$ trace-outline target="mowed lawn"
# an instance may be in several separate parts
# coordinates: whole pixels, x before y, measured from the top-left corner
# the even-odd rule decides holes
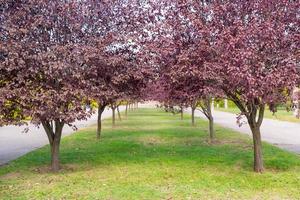
[[[97,141],[95,137],[96,126],[85,129],[63,139],[61,149],[61,160],[63,168],[60,173],[55,174],[48,171],[49,155],[49,145],[24,156],[12,162],[8,165],[0,168],[0,199],[108,199],[112,200],[155,199],[294,199],[300,199],[300,159],[298,155],[287,152],[265,143],[264,150],[266,173],[258,174],[252,172],[252,161],[253,157],[251,140],[247,136],[216,126],[217,142],[212,145],[207,143],[207,122],[197,118],[197,127],[191,127],[189,115],[185,115],[185,120],[181,121],[180,116],[153,109],[141,109],[130,112],[128,118],[118,122],[117,128],[111,128],[111,120],[105,120],[102,141]]]

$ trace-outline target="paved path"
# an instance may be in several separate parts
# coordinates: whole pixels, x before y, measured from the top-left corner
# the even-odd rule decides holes
[[[48,144],[48,139],[42,128],[37,128],[32,125],[29,125],[30,131],[27,133],[22,133],[25,127],[8,126],[4,127],[0,127],[0,166],[27,153],[33,150]],[[300,154],[300,124],[268,119],[264,119],[262,126],[262,138],[263,140],[287,150],[298,153]],[[215,111],[214,112],[215,123],[224,126],[245,134],[251,135],[251,132],[247,124],[239,127],[236,122],[236,115],[230,113]],[[80,129],[96,123],[97,115],[93,115],[88,121],[79,121],[74,124]],[[69,127],[65,125],[63,132],[63,136],[69,135],[75,132]],[[106,109],[103,114],[103,118],[107,118],[111,116],[111,110]],[[196,111],[196,116],[204,118],[206,117],[199,111]],[[139,107],[155,107],[152,105],[144,104]],[[121,106],[120,110],[124,110],[125,108]],[[186,111],[190,113],[190,110]]]
[[[48,139],[42,127],[38,128],[32,125],[29,125],[30,131],[27,133],[23,133],[23,131],[26,126],[16,127],[18,126],[10,126],[0,127],[0,166],[23,155],[33,150],[41,147],[48,144]],[[85,121],[78,121],[74,123],[78,129],[86,127],[91,125],[96,124],[97,116],[95,113],[89,120]],[[66,125],[63,130],[63,137],[74,133],[74,130]],[[106,109],[103,114],[103,118],[111,117],[111,110]],[[120,110],[124,110],[124,107],[120,107]]]
[[[268,119],[264,119],[263,123],[261,128],[262,140],[287,150],[300,154],[300,123],[294,123],[276,120]],[[213,113],[215,122],[216,123],[222,126],[230,128],[242,133],[247,134],[251,136],[251,132],[248,124],[245,124],[240,127],[238,126],[236,118],[236,114],[227,113],[227,112],[214,111]],[[204,115],[200,111],[196,111],[195,115],[206,119]],[[188,110],[189,114],[192,111]]]

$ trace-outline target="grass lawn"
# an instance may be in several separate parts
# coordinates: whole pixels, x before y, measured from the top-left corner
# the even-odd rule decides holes
[[[61,149],[61,160],[63,168],[60,173],[55,174],[48,171],[49,155],[49,146],[40,149],[30,153],[12,162],[7,166],[0,168],[0,199],[106,199],[117,200],[126,199],[130,200],[151,199],[278,199],[300,199],[300,156],[293,154],[264,143],[264,155],[267,171],[263,174],[252,173],[252,161],[253,157],[251,140],[247,136],[216,126],[217,142],[213,145],[207,144],[207,122],[197,119],[197,127],[191,127],[189,117],[185,115],[185,120],[181,121],[180,116],[153,109],[141,109],[137,111],[131,111],[127,120],[118,123],[118,127],[111,129],[111,120],[105,120],[102,141],[95,141],[95,126],[85,129],[63,139]]]
[[[285,110],[279,110],[274,114],[267,109],[266,109],[264,117],[270,119],[285,121],[292,122],[300,123],[300,119],[299,119],[294,116],[292,111],[289,111],[289,112]],[[235,107],[232,107],[227,109],[223,108],[214,108],[219,111],[228,112],[236,114],[240,113],[240,111],[239,109]]]

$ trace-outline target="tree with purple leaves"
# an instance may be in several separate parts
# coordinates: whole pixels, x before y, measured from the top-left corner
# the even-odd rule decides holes
[[[2,20],[1,39],[1,91],[0,107],[1,115],[1,125],[25,123],[24,119],[28,118],[36,125],[42,125],[47,134],[51,148],[52,164],[52,170],[56,172],[59,168],[59,148],[63,125],[70,125],[76,120],[86,119],[91,113],[87,112],[84,106],[95,98],[99,104],[99,110],[103,110],[105,105],[134,94],[137,95],[139,89],[146,80],[144,76],[147,71],[140,70],[139,66],[128,54],[114,51],[109,47],[116,39],[112,40],[113,34],[105,29],[114,25],[110,25],[114,7],[106,2],[96,4],[93,0],[84,2],[72,1],[65,2],[37,1],[15,2],[8,1],[4,3],[1,15]],[[94,13],[100,14],[95,18]],[[104,12],[100,12],[104,8]]]
[[[267,104],[274,112],[277,104],[285,102],[295,86],[299,85],[299,72],[296,67],[299,62],[299,2],[286,0],[232,1],[209,1],[171,0],[147,2],[131,1],[108,1],[96,2],[91,0],[81,1],[56,1],[42,0],[12,1],[4,0],[0,6],[0,65],[0,125],[26,123],[25,119],[29,119],[33,123],[44,128],[50,142],[52,159],[52,171],[59,170],[59,148],[63,125],[71,125],[76,120],[86,119],[91,113],[86,110],[86,105],[93,101],[98,103],[98,123],[97,138],[101,133],[101,115],[106,105],[115,105],[125,99],[136,100],[144,98],[156,99],[168,104],[183,106],[192,105],[193,114],[198,105],[210,122],[210,140],[214,139],[213,119],[210,107],[212,97],[222,94],[234,102],[241,111],[241,115],[245,115],[252,132],[254,151],[254,170],[260,173],[264,170],[260,128],[263,121],[264,113]]]
[[[203,6],[199,5],[195,2],[177,1],[166,1],[167,9],[164,10],[163,20],[159,22],[160,26],[164,28],[164,32],[160,32],[157,37],[161,39],[154,41],[156,52],[159,52],[161,61],[159,85],[163,88],[160,96],[156,99],[168,104],[175,105],[182,107],[191,107],[192,111],[192,124],[195,125],[194,115],[197,108],[206,116],[209,121],[209,136],[211,143],[214,139],[214,133],[213,118],[211,108],[211,101],[213,97],[221,94],[219,88],[215,87],[215,72],[206,69],[205,63],[210,62],[213,58],[211,53],[212,49],[209,38],[210,34],[210,30],[207,24],[208,19]]]
[[[95,100],[99,105],[98,111],[99,115],[97,136],[100,137],[101,127],[101,114],[107,104],[113,104],[121,99],[139,95],[140,88],[144,86],[149,76],[147,69],[143,68],[142,62],[132,53],[135,47],[128,47],[128,38],[123,34],[128,28],[118,28],[119,22],[128,23],[122,19],[127,17],[125,12],[119,15],[123,10],[124,2],[117,3],[86,1],[82,2],[74,1],[59,1],[55,2],[46,0],[40,1],[33,0],[25,2],[11,1],[5,1],[1,7],[1,33],[0,56],[1,62],[0,101],[1,125],[25,123],[24,119],[28,119],[37,126],[42,125],[48,137],[51,148],[51,166],[53,171],[59,170],[59,149],[63,126],[70,125],[76,120],[86,119],[91,113],[86,110],[86,105]]]
[[[299,35],[299,16],[296,15],[299,10],[299,2],[295,1],[270,1],[262,0],[257,2],[242,1],[236,2],[228,1],[222,2],[216,1],[211,4],[210,26],[213,49],[212,53],[214,57],[213,61],[206,63],[206,67],[218,74],[216,81],[228,98],[234,102],[241,111],[241,114],[246,116],[247,120],[252,132],[254,148],[254,170],[259,173],[264,171],[262,146],[260,128],[263,121],[266,105],[270,106],[271,110],[275,111],[276,104],[285,102],[287,95],[291,93],[297,79],[296,68],[296,52],[299,45],[299,40],[296,35]]]
[[[87,24],[90,25],[87,32],[89,33],[88,42],[82,59],[86,68],[84,75],[86,82],[86,88],[89,97],[95,100],[98,104],[98,119],[97,138],[100,139],[101,129],[101,116],[103,111],[106,106],[110,106],[112,110],[112,117],[113,127],[115,124],[115,111],[117,110],[120,119],[119,106],[123,100],[130,99],[141,99],[141,91],[152,77],[152,68],[145,64],[145,55],[142,55],[141,46],[138,42],[139,41],[135,36],[139,26],[131,20],[139,18],[140,12],[131,12],[141,7],[137,1],[125,1],[97,3],[91,1],[87,9],[90,17]]]
[[[94,49],[93,54],[89,50],[85,58],[87,69],[84,74],[84,78],[87,82],[86,87],[89,92],[89,97],[97,101],[98,105],[98,121],[97,138],[100,139],[101,129],[101,114],[106,106],[110,106],[113,112],[113,127],[115,124],[115,111],[124,99],[141,98],[141,89],[145,87],[151,77],[151,70],[147,70],[130,50],[126,50],[126,54],[123,46],[113,50],[110,48],[102,49],[99,47]]]
[[[85,94],[85,81],[83,75],[85,69],[80,60],[78,60],[81,48],[80,39],[84,34],[83,23],[79,24],[84,20],[81,14],[83,8],[79,3],[74,1],[64,2],[54,2],[45,0],[43,1],[30,1],[26,2],[14,1],[5,1],[1,15],[4,19],[2,23],[1,54],[1,77],[7,78],[2,82],[0,93],[1,98],[0,105],[1,121],[3,124],[18,123],[25,123],[24,119],[29,118],[30,122],[44,128],[49,140],[51,151],[51,168],[54,172],[59,170],[59,154],[60,142],[64,125],[71,125],[76,120],[86,119],[90,114],[86,110],[85,106],[88,101]]]
[[[211,98],[221,94],[211,83],[210,79],[206,79],[201,71],[202,66],[204,65],[190,64],[194,61],[191,59],[187,60],[183,63],[179,59],[176,65],[171,66],[161,74],[161,78],[159,80],[157,84],[160,90],[156,90],[156,95],[156,96],[151,97],[155,100],[159,101],[169,106],[179,106],[182,114],[182,109],[186,107],[191,107],[192,113],[192,125],[195,126],[195,110],[198,109],[206,116],[209,122],[209,142],[213,142],[215,138],[214,129],[213,117],[211,107]]]
[[[200,74],[215,88],[222,91],[228,99],[232,100],[246,117],[252,132],[254,149],[254,171],[263,172],[264,168],[263,164],[260,128],[263,121],[265,106],[269,105],[272,111],[276,111],[276,104],[285,103],[296,83],[298,76],[296,72],[299,41],[299,2],[295,1],[270,1],[262,0],[257,2],[241,1],[236,2],[230,1],[165,1],[166,15],[159,26],[165,28],[160,45],[162,57],[167,58],[161,63],[175,69],[168,71],[174,73],[171,77],[178,80],[180,86],[178,90],[181,94],[187,92],[182,89],[188,87],[189,82],[184,83],[180,77],[191,74]],[[184,61],[181,65],[186,70],[179,70],[176,65],[178,60]],[[187,91],[194,91],[187,96],[192,97],[196,92],[191,88]]]

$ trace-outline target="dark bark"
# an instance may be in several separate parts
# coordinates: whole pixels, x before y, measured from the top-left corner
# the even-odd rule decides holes
[[[254,157],[254,165],[253,167],[255,172],[262,173],[264,170],[263,157],[262,148],[261,135],[260,128],[263,121],[264,114],[265,108],[265,104],[258,99],[256,99],[251,102],[245,103],[241,100],[240,101],[239,97],[232,93],[228,92],[227,91],[227,96],[231,98],[231,99],[247,118],[247,120],[251,130],[253,139]]]
[[[42,124],[45,130],[48,137],[49,142],[51,150],[51,169],[53,172],[57,172],[60,168],[59,155],[60,143],[62,134],[62,130],[64,125],[64,123],[59,120],[55,120],[53,126],[52,122],[46,121],[42,121]]]
[[[209,128],[208,126],[209,134],[209,142],[214,142],[215,138],[214,121],[214,119],[212,113],[212,98],[208,97],[202,101],[201,100],[199,105],[201,108],[201,112],[205,115],[209,122]]]
[[[125,114],[126,118],[128,115],[128,103],[126,103]]]
[[[54,140],[54,142],[50,145],[51,147],[51,169],[54,173],[55,172],[59,171],[60,167],[59,164],[59,153],[60,141],[58,140]]]
[[[215,138],[214,122],[214,121],[213,117],[209,119],[209,128],[210,142],[214,142]]]
[[[261,136],[260,129],[258,128],[251,129],[253,138],[254,152],[254,171],[260,173],[262,173],[264,170],[263,160],[262,147]]]
[[[97,139],[100,139],[101,135],[102,125],[102,114],[106,106],[107,105],[99,105],[98,109],[98,113],[97,126]]]
[[[262,173],[264,170],[263,160],[262,147],[261,137],[260,128],[263,120],[265,107],[264,104],[260,104],[258,107],[254,102],[247,104],[246,109],[248,111],[246,114],[247,119],[251,130],[253,139],[254,159],[254,165],[253,167],[255,172]]]
[[[181,120],[183,120],[183,107],[181,106],[180,108]]]
[[[111,106],[112,112],[112,126],[115,127],[115,120],[116,122],[115,118],[115,114],[116,106],[114,105]]]
[[[261,104],[258,109],[254,104],[249,104],[248,106],[248,110],[252,110],[250,111],[247,117],[248,121],[252,134],[253,139],[254,155],[254,171],[260,173],[262,173],[264,170],[263,159],[262,147],[261,136],[260,128],[263,120],[265,107],[263,104]],[[257,117],[257,111],[259,112]]]
[[[192,111],[192,126],[195,126],[195,112],[196,106],[193,106],[191,107]]]
[[[116,107],[118,115],[118,118],[121,122],[122,118],[121,120],[121,115],[119,110],[119,106]]]
[[[210,142],[213,142],[215,139],[214,121],[213,114],[212,116],[211,103],[211,98],[207,98],[205,101],[205,104],[206,114],[209,121],[209,130]]]

